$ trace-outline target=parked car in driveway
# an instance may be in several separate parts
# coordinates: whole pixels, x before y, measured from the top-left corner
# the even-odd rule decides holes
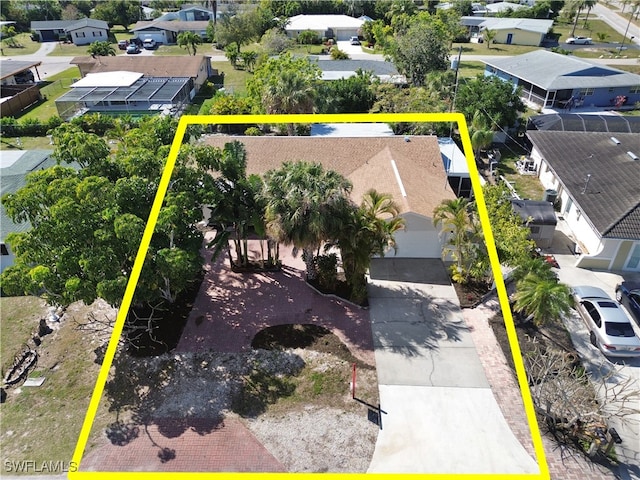
[[[640,356],[640,339],[636,336],[629,318],[622,308],[600,288],[588,286],[579,286],[571,288],[575,303],[576,309],[586,324],[588,329],[591,343],[599,349],[605,356],[620,357],[635,357]]]
[[[616,297],[617,301],[625,306],[638,325],[640,325],[640,282],[623,282],[616,286]]]
[[[127,54],[137,54],[141,52],[140,48],[135,44],[131,44],[127,46],[126,51]]]
[[[575,37],[569,37],[566,41],[565,43],[569,44],[584,45],[588,45],[593,43],[592,38],[588,37],[579,36]]]
[[[127,40],[121,40],[119,41],[118,42],[118,48],[121,50],[126,50],[127,46],[129,45],[129,41]]]
[[[350,39],[350,44],[353,45],[361,45],[361,43],[358,37],[356,36],[352,36]]]

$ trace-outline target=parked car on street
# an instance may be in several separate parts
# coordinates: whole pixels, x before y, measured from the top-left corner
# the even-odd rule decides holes
[[[625,306],[638,325],[640,325],[640,282],[626,282],[626,281],[616,286],[616,297],[617,301]]]
[[[140,48],[135,44],[131,44],[127,46],[126,51],[127,54],[137,54],[141,52]]]
[[[588,37],[579,36],[575,37],[569,37],[566,41],[565,43],[569,44],[584,45],[588,45],[593,43],[592,38]]]
[[[591,343],[599,349],[604,355],[614,357],[640,357],[640,339],[636,336],[629,318],[620,305],[613,300],[600,288],[588,286],[578,286],[571,289],[575,302],[576,309],[584,321],[588,329]]]

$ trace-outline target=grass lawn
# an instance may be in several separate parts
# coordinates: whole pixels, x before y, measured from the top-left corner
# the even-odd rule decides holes
[[[518,55],[530,52],[539,49],[540,47],[517,45],[495,44],[492,43],[490,48],[488,48],[486,43],[479,44],[477,43],[454,43],[450,53],[451,55],[455,55],[459,52],[459,47],[462,46],[462,55]]]
[[[22,119],[26,118],[37,119],[47,119],[54,115],[58,114],[55,104],[55,100],[63,94],[67,92],[74,79],[79,79],[79,73],[78,68],[74,66],[51,77],[43,83],[47,85],[41,88],[41,93],[47,100],[33,107],[20,117]]]
[[[575,32],[575,36],[584,36],[593,38],[593,42],[599,42],[597,35],[598,33],[607,34],[607,42],[622,42],[623,36],[605,22],[597,19],[591,14],[587,23],[587,28],[583,28],[585,22],[581,19],[578,23]],[[573,24],[556,23],[553,27],[553,32],[556,34],[560,34],[559,43],[564,44],[566,39],[570,37],[573,28]]]
[[[485,66],[484,62],[474,61],[461,61],[459,65],[458,72],[459,77],[466,78],[475,78],[478,74],[482,74],[484,72]]]
[[[502,156],[498,168],[498,178],[502,175],[512,184],[520,197],[526,199],[539,200],[543,199],[544,189],[536,175],[523,175],[519,174],[515,166],[515,162],[527,152],[515,145],[509,145],[509,148],[506,147],[500,148]]]
[[[9,39],[3,39],[0,43],[2,50],[2,56],[28,55],[37,52],[42,44],[32,41],[29,33],[21,33]],[[17,46],[14,47],[10,46],[12,39]]]
[[[62,43],[58,42],[55,48],[48,56],[68,56],[72,57],[79,56],[84,56],[88,55],[87,49],[89,48],[89,45],[77,46],[71,43],[67,44]],[[117,51],[117,45],[114,44],[113,46]]]
[[[63,462],[67,465],[73,453],[99,368],[94,351],[98,346],[92,333],[78,329],[76,321],[86,321],[90,308],[80,304],[71,305],[60,323],[60,327],[42,338],[42,343],[38,349],[39,356],[37,366],[30,376],[40,376],[46,379],[41,387],[23,387],[7,389],[7,401],[2,406],[2,423],[0,429],[0,446],[4,460],[0,476],[6,475],[9,463],[28,459],[40,465],[44,462]],[[37,321],[46,315],[46,309],[39,300],[29,297],[1,298],[2,345],[4,354],[13,355],[28,338],[28,334],[37,326]]]
[[[212,62],[212,68],[218,70],[219,73],[224,72],[225,76],[224,82],[224,86],[227,91],[240,94],[246,94],[246,81],[253,75],[243,70],[235,70],[227,60],[222,62]]]
[[[49,137],[21,137],[17,138],[7,137],[0,137],[0,151],[5,150],[26,150],[41,149],[50,150],[54,148],[50,143]],[[17,142],[19,138],[20,142]]]
[[[610,67],[615,68],[640,75],[640,64],[632,64],[628,65],[610,65]]]

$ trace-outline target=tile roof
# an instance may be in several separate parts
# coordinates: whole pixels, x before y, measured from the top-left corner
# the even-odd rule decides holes
[[[608,66],[591,63],[587,60],[568,55],[563,55],[543,50],[536,50],[522,55],[483,60],[484,63],[497,69],[547,90],[575,89],[580,88],[620,87],[640,85],[640,75],[619,70]]]
[[[70,63],[78,66],[83,74],[122,71],[136,72],[153,77],[197,77],[203,62],[210,61],[210,57],[199,55],[193,56],[189,55],[181,56],[125,56],[120,55],[95,58],[84,56],[73,58]]]
[[[352,198],[358,203],[367,190],[373,188],[381,192],[391,194],[403,213],[411,211],[431,218],[434,209],[442,200],[455,198],[447,182],[436,136],[422,136],[410,137],[409,143],[402,137],[347,138],[343,137],[237,137],[222,135],[207,136],[204,143],[220,147],[229,141],[238,140],[244,144],[247,152],[247,174],[263,174],[269,170],[279,168],[283,162],[303,160],[322,163],[325,168],[335,170],[351,180],[353,184]],[[402,185],[398,184],[391,160],[395,162]],[[402,187],[406,193],[406,198],[402,193]]]
[[[640,139],[636,134],[616,133],[615,138],[619,140],[620,144],[613,143],[611,133],[539,131],[528,131],[527,135],[583,214],[604,238],[622,238],[640,240],[640,160],[633,160],[627,152],[631,151],[640,157]],[[591,175],[585,193],[583,193],[588,173]]]

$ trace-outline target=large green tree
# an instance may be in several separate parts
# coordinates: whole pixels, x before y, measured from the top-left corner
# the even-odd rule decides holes
[[[514,126],[518,118],[518,115],[526,110],[519,94],[520,89],[514,87],[513,83],[502,80],[496,76],[486,76],[479,75],[473,79],[467,79],[460,83],[456,99],[456,109],[464,114],[467,122],[471,123],[475,117],[479,117],[480,121],[492,130]]]
[[[249,96],[260,111],[272,114],[313,113],[318,81],[322,75],[318,66],[302,56],[295,58],[288,53],[276,58],[270,58],[256,69],[253,77],[248,81],[247,88]],[[287,128],[290,135],[294,134],[295,130],[294,125],[290,124]]]
[[[30,229],[8,236],[17,258],[13,267],[7,268],[1,277],[3,288],[7,293],[40,295],[51,303],[65,305],[78,300],[90,303],[100,297],[116,307],[120,304],[151,208],[169,146],[177,124],[172,118],[144,120],[122,137],[116,153],[111,153],[103,139],[66,124],[53,134],[56,157],[61,164],[71,163],[72,167],[60,166],[36,172],[28,177],[25,187],[2,198],[2,204],[15,223],[29,222]],[[165,198],[135,294],[134,305],[170,303],[197,277],[202,261],[199,252],[203,236],[195,227],[201,216],[200,205],[210,203],[213,179],[208,173],[210,165],[206,157],[183,152],[176,163],[173,180]]]
[[[108,0],[103,2],[98,2],[92,14],[92,18],[102,20],[108,23],[111,28],[114,25],[121,25],[128,31],[130,25],[141,19],[141,4],[132,0]]]
[[[314,279],[316,275],[314,258],[317,252],[324,242],[331,240],[340,225],[340,219],[344,217],[343,213],[350,204],[349,196],[352,187],[351,182],[335,171],[325,170],[320,163],[300,162],[285,162],[279,169],[266,172],[263,192],[267,233],[275,240],[302,250],[309,280]]]
[[[406,75],[410,83],[414,86],[423,86],[429,73],[435,71],[445,71],[448,67],[449,48],[452,38],[444,23],[436,17],[430,16],[423,20],[412,22],[411,26],[405,31],[397,32],[389,49],[389,55],[400,72]]]
[[[320,113],[366,113],[372,108],[376,98],[376,85],[378,82],[370,72],[366,72],[359,69],[354,76],[329,82],[322,82],[319,86],[319,93],[316,102]]]

